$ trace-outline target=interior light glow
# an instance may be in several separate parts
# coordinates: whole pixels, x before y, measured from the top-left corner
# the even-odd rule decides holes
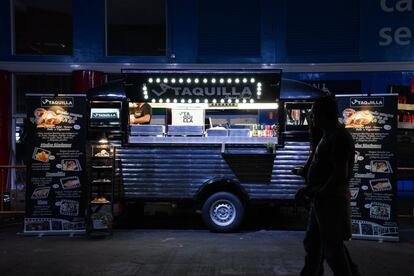
[[[149,78],[148,81],[149,83],[153,83],[153,79],[151,78]]]
[[[214,83],[216,83],[216,79],[214,78],[212,78],[211,82]]]
[[[224,79],[222,78],[218,81],[220,81],[220,83],[224,83]]]
[[[175,83],[176,81],[175,77],[174,79],[173,77],[171,80],[172,83]]]
[[[188,99],[188,103],[192,103],[192,100],[190,99]]]
[[[226,100],[222,99],[221,98],[220,103],[224,103],[225,101]]]
[[[243,78],[242,82],[243,80],[243,83],[247,83],[247,78]]]
[[[254,83],[255,81],[254,77],[253,79],[252,77],[250,80],[251,83]]]
[[[236,99],[235,102],[238,103],[239,103],[239,99]]]
[[[179,80],[179,83],[183,83],[183,79],[181,77]]]
[[[205,103],[207,104],[208,103],[208,99],[205,99],[204,102]]]
[[[254,103],[254,100],[252,99],[250,99],[250,103]]]
[[[203,80],[203,83],[207,83],[208,81],[205,77]]]
[[[261,95],[261,91],[257,91],[257,95]]]
[[[185,99],[181,99],[181,103],[185,103]]]
[[[198,99],[195,100],[196,103],[200,103],[200,100]]]
[[[197,78],[195,79],[194,80],[195,83],[199,83],[199,79]]]
[[[170,99],[168,97],[166,100],[166,103],[170,103]]]
[[[177,103],[177,99],[173,99],[173,102],[176,103]]]
[[[188,82],[186,83],[191,83],[191,79],[189,78],[188,77],[186,81]]]
[[[212,101],[213,104],[217,103],[217,101],[218,100],[214,99]]]
[[[240,81],[237,77],[235,80],[235,83],[239,83]]]
[[[148,95],[144,95],[144,99],[148,99]]]
[[[168,79],[166,78],[164,78],[163,81],[164,83],[168,83]]]
[[[163,103],[163,99],[159,99],[159,103]]]
[[[259,87],[263,86],[262,85],[261,82],[258,82],[257,85]]]
[[[228,99],[227,102],[230,103],[233,101],[230,99]]]
[[[227,83],[232,83],[232,79],[230,78],[228,78],[227,81]]]
[[[157,101],[154,99],[152,99],[151,102],[154,103]]]
[[[158,83],[160,83],[161,79],[160,81],[160,78],[157,78],[156,81]]]
[[[245,99],[243,99],[243,103],[246,103],[248,101]]]

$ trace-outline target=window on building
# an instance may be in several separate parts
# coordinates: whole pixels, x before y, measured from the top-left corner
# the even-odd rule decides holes
[[[39,0],[35,1],[29,0],[13,0],[14,20],[14,32],[15,54],[40,55],[72,55],[72,0]]]
[[[166,56],[166,0],[139,1],[135,0],[107,0],[107,55],[112,56]]]
[[[16,113],[26,113],[25,94],[28,93],[61,93],[59,94],[67,93],[71,93],[71,87],[72,79],[71,74],[16,74],[16,102]]]

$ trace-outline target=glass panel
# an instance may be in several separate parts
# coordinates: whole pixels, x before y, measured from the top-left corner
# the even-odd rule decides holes
[[[13,0],[13,6],[14,10],[15,54],[44,55],[72,55],[72,1],[68,0],[39,0],[35,1],[29,0]]]
[[[132,0],[107,0],[107,54],[111,56],[166,56],[166,5],[165,0],[139,1]]]

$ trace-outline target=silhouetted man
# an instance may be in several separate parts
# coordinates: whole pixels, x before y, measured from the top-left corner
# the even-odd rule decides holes
[[[338,121],[337,116],[337,108],[335,100],[330,97],[324,97],[315,101],[311,111],[311,127],[322,130],[323,134],[313,151],[304,172],[307,179],[307,186],[298,191],[297,199],[305,197],[310,198],[311,204],[308,226],[304,240],[304,244],[306,253],[305,262],[301,275],[323,275],[323,262],[325,258],[335,275],[359,275],[357,267],[352,261],[342,241],[350,239],[351,235],[350,200],[348,185],[354,161],[354,142],[350,135]]]

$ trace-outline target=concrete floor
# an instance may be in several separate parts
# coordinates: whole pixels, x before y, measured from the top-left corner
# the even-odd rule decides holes
[[[301,243],[304,235],[304,231],[260,230],[229,234],[217,234],[202,230],[143,229],[115,230],[114,235],[103,239],[88,239],[83,236],[70,237],[66,236],[30,237],[15,234],[19,229],[7,227],[0,230],[0,275],[159,275],[298,275],[303,264],[304,254]],[[346,243],[354,260],[358,264],[363,275],[414,275],[414,229],[407,227],[401,231],[402,241],[398,243],[354,240]],[[333,275],[328,268],[325,275]]]

